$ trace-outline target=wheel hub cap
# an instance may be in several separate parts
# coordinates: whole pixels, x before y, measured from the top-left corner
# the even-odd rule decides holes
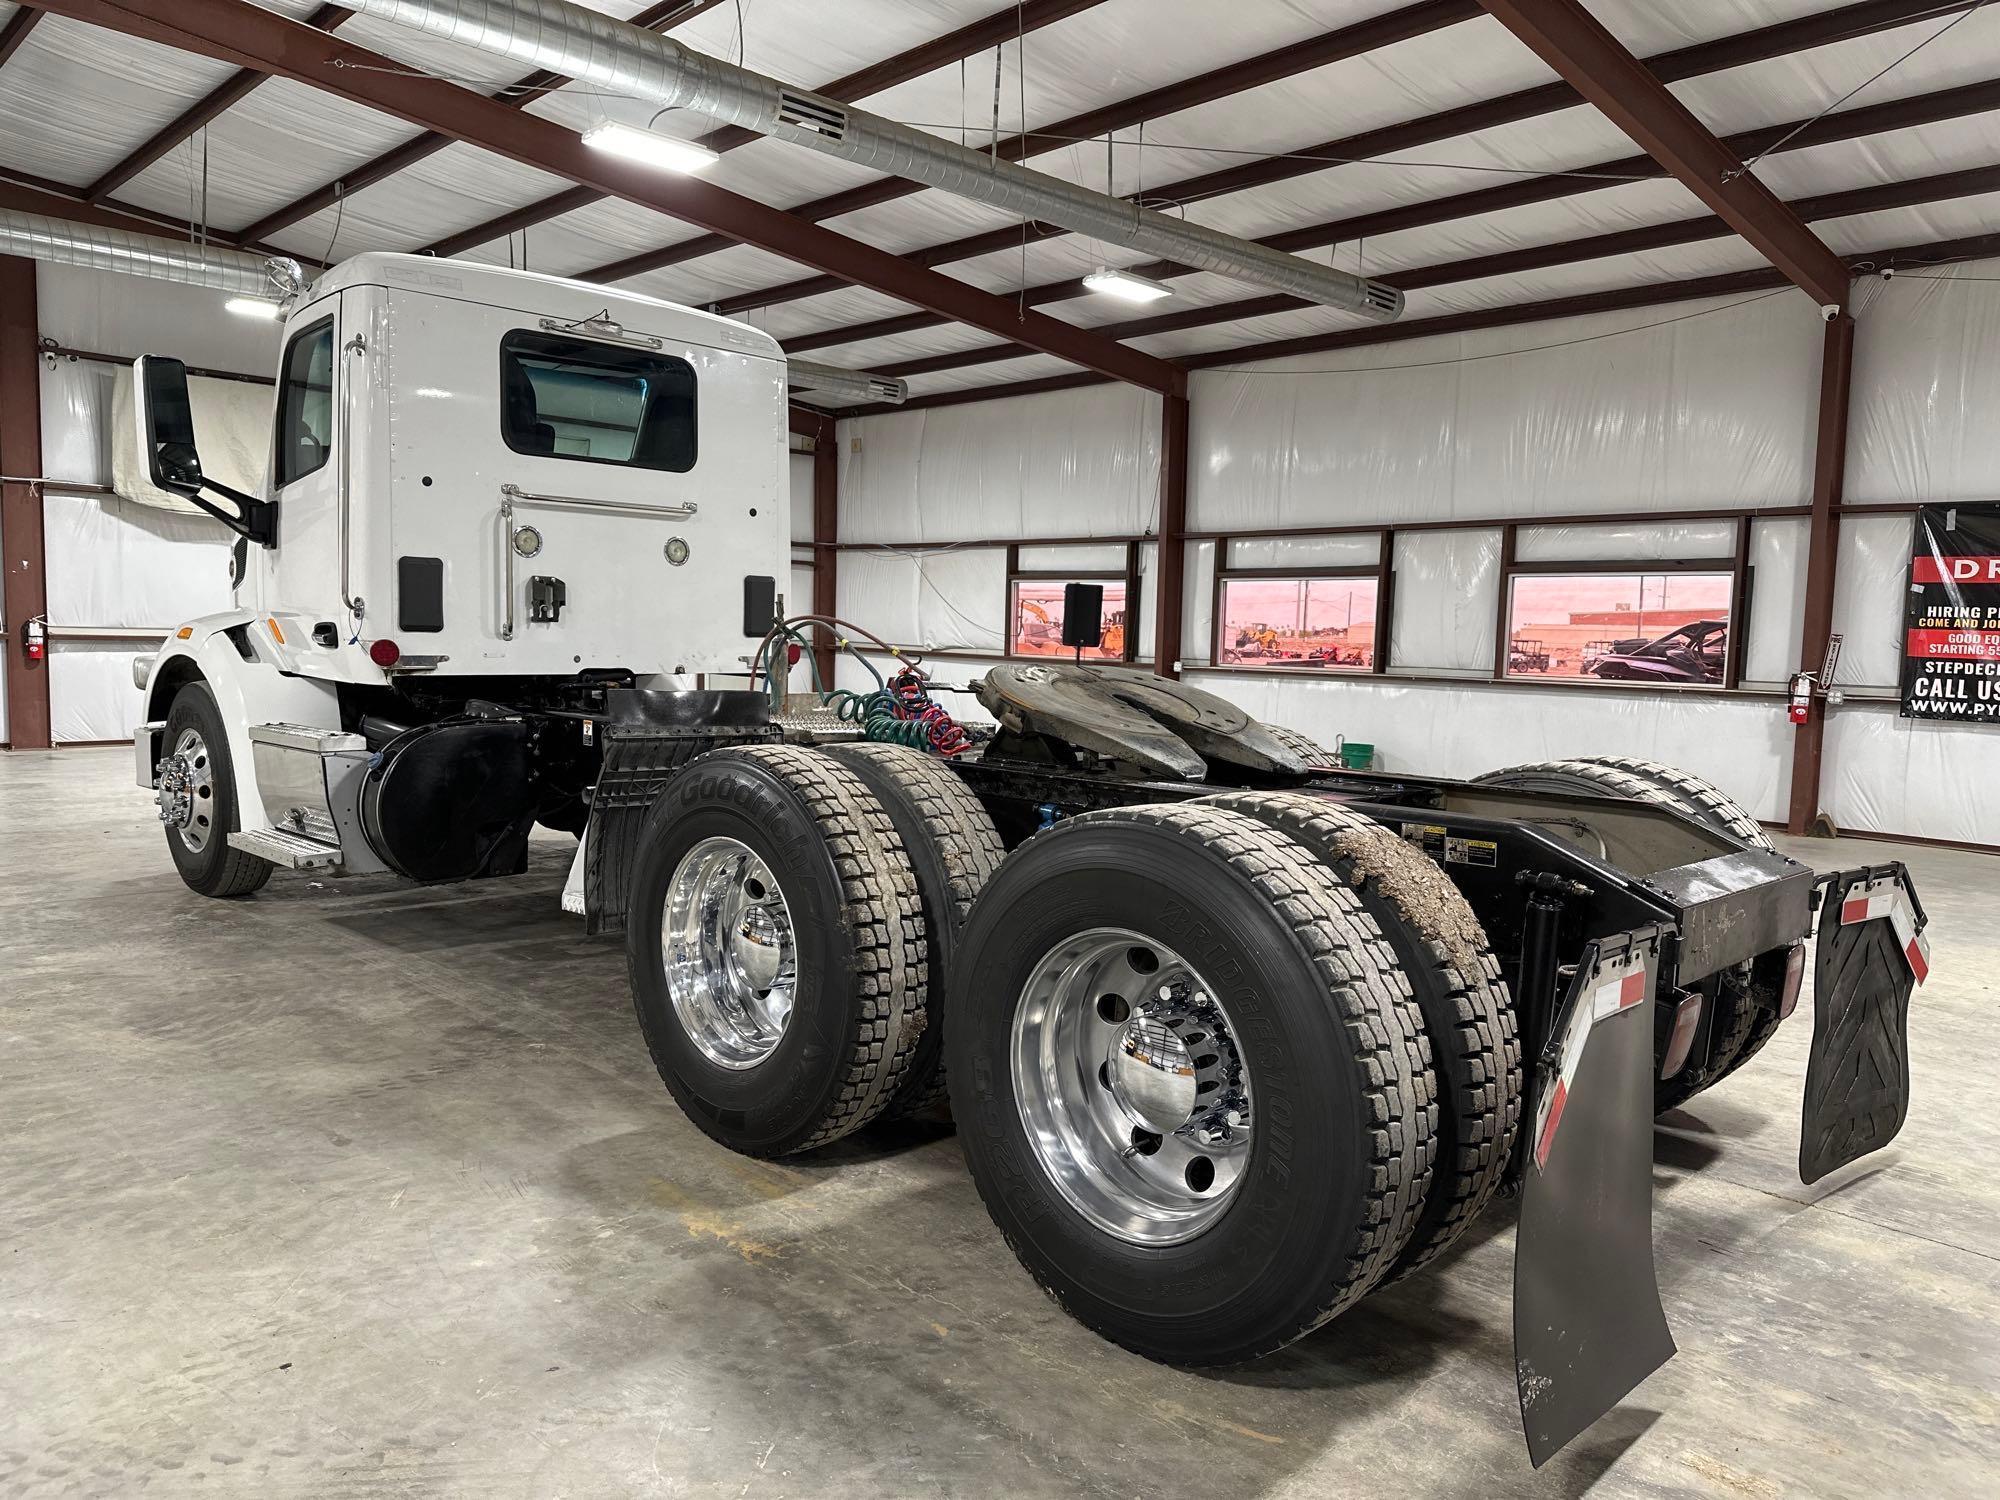
[[[1017,1005],[1011,1035],[1011,1061],[1019,1111],[1036,1159],[1063,1197],[1092,1223],[1131,1244],[1164,1245],[1189,1240],[1214,1224],[1234,1199],[1253,1149],[1252,1086],[1227,1013],[1201,975],[1169,948],[1129,929],[1092,929],[1055,945],[1032,971]]]
[[[198,853],[206,848],[213,832],[214,799],[213,762],[199,730],[188,728],[177,739],[173,750],[156,767],[158,817],[190,851]]]
[[[692,1042],[711,1061],[735,1071],[754,1067],[770,1056],[782,1039],[793,1007],[797,978],[796,947],[788,905],[764,861],[746,845],[728,837],[702,839],[685,854],[669,879],[662,919],[662,954],[669,991],[677,1019]]]
[[[1191,1052],[1171,1027],[1149,1015],[1135,1015],[1116,1037],[1109,1060],[1110,1087],[1119,1104],[1139,1123],[1162,1135],[1176,1130],[1191,1118],[1197,1099],[1197,1078]]]

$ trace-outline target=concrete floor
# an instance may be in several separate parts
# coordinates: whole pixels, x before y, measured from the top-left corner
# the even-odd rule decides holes
[[[1041,1296],[987,1222],[949,1137],[874,1132],[801,1162],[762,1165],[717,1149],[683,1120],[653,1074],[628,1006],[621,950],[556,912],[566,843],[543,845],[518,882],[436,889],[280,875],[252,901],[210,904],[180,886],[122,751],[0,755],[0,1386],[0,1494],[310,1496],[1305,1496],[1990,1496],[2000,1489],[2000,1119],[1993,1102],[2000,1037],[2000,859],[1908,848],[1933,920],[1935,975],[1913,1010],[1916,1106],[1897,1145],[1807,1190],[1793,1174],[1808,1018],[1803,1010],[1755,1066],[1658,1132],[1656,1229],[1660,1278],[1681,1354],[1539,1476],[1529,1471],[1518,1433],[1507,1321],[1513,1228],[1496,1213],[1469,1250],[1256,1368],[1206,1376],[1157,1368],[1096,1339]],[[1880,857],[1882,845],[1799,845],[1820,864]]]

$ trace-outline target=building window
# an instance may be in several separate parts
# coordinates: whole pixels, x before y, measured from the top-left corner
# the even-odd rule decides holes
[[[697,446],[695,371],[687,361],[661,353],[559,335],[513,331],[501,343],[501,426],[506,445],[518,453],[685,473],[694,466]]]
[[[291,337],[280,365],[282,385],[277,424],[277,448],[274,467],[274,489],[279,489],[320,469],[327,461],[331,444],[334,347],[333,321],[330,317],[317,321]]]
[[[1326,671],[1370,672],[1375,670],[1380,576],[1371,571],[1307,577],[1224,573],[1218,579],[1216,661],[1222,665]]]
[[[1504,676],[1722,687],[1730,677],[1730,620],[1739,585],[1734,571],[1598,571],[1515,573],[1509,580]]]
[[[1104,575],[1085,577],[1015,577],[1009,580],[1009,656],[1074,658],[1078,650],[1062,644],[1066,584],[1073,582],[1095,583],[1103,587],[1102,637],[1099,646],[1081,648],[1082,660],[1129,661],[1136,646],[1136,616],[1131,613],[1126,575]]]

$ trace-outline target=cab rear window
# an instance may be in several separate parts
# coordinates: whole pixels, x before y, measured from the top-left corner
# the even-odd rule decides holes
[[[503,337],[500,353],[502,437],[517,453],[684,473],[694,466],[697,451],[696,380],[693,366],[678,357],[556,334],[516,330]]]

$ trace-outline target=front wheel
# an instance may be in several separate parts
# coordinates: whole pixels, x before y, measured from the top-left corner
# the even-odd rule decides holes
[[[169,852],[184,883],[198,894],[221,899],[251,894],[267,882],[274,867],[269,862],[229,846],[228,835],[241,827],[233,768],[220,712],[208,684],[193,681],[180,689],[169,711],[164,738],[166,753],[157,769],[158,799]]]

